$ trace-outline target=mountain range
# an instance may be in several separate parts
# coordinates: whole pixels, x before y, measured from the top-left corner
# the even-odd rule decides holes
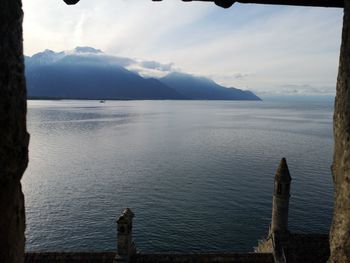
[[[28,98],[44,98],[87,99],[170,99],[174,100],[187,99],[210,100],[261,100],[256,95],[249,91],[245,91],[234,88],[227,88],[219,85],[212,80],[204,77],[200,77],[184,73],[170,71],[165,77],[157,78],[146,78],[134,71],[127,69],[130,65],[138,63],[135,60],[128,58],[113,56],[104,53],[100,50],[89,47],[78,47],[71,51],[59,52],[55,52],[51,50],[46,50],[29,57],[25,56],[25,69],[27,84]],[[151,63],[143,63],[143,65],[149,64],[154,66],[155,62]]]

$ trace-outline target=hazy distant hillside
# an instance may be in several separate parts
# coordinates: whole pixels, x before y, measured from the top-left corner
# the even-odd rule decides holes
[[[66,55],[47,50],[43,52],[26,59],[26,77],[29,97],[47,97],[70,98],[103,99],[183,99],[184,97],[174,90],[155,79],[145,79],[137,74],[127,70],[121,66],[115,63],[110,63],[109,58],[98,55],[92,55],[91,49],[88,56],[83,55],[80,47],[80,52]]]
[[[78,98],[93,99],[201,99],[240,100],[260,100],[253,93],[240,90],[233,88],[226,88],[219,85],[209,79],[181,73],[171,73],[161,79],[149,78],[143,78],[139,74],[129,70],[125,67],[137,62],[133,59],[113,56],[104,53],[100,50],[89,47],[78,47],[73,50],[65,52],[55,52],[50,50],[46,50],[36,54],[31,57],[25,57],[27,86],[28,90],[28,97],[63,98],[80,99]]]
[[[161,82],[174,89],[181,94],[185,96],[193,99],[226,100],[262,100],[251,92],[238,89],[234,88],[227,88],[219,85],[213,81],[207,78],[201,77],[197,77],[187,74],[181,73],[175,72],[177,73],[172,73],[160,79]]]

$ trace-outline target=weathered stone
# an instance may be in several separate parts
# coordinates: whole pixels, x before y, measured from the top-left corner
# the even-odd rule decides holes
[[[275,233],[280,235],[280,236],[288,234],[288,214],[289,208],[290,188],[291,178],[286,160],[285,158],[282,158],[278,168],[275,175],[274,186],[273,202],[272,213],[271,228],[270,230],[271,234]]]
[[[21,0],[2,0],[0,10],[0,117],[0,262],[13,263],[23,262],[24,254],[24,243],[25,239],[24,235],[25,225],[24,198],[22,193],[20,180],[27,166],[28,160],[28,144],[29,136],[26,130],[26,94],[24,74],[23,52],[22,39],[22,22],[23,16]]]
[[[132,258],[131,263],[203,263],[273,263],[273,257],[271,253],[209,253],[187,254],[162,253],[160,254],[137,254]],[[114,254],[107,252],[103,252],[99,253],[26,253],[25,263],[112,263]]]
[[[330,236],[330,242],[331,256],[328,262],[350,262],[350,86],[350,1],[346,0],[345,2],[343,26],[342,41],[339,69],[337,83],[337,93],[335,102],[334,119],[334,138],[335,142],[334,149],[334,157],[332,169],[334,185],[334,210],[333,219]]]
[[[48,252],[40,253],[26,253],[24,263],[112,263],[115,256],[115,252],[64,252],[66,253],[58,252]]]
[[[134,243],[132,239],[132,230],[134,214],[129,208],[126,208],[123,212],[121,216],[117,219],[117,230],[118,234],[117,241],[117,245],[118,251],[116,256],[114,260],[114,263],[129,263],[132,256],[136,254],[136,248]]]
[[[135,256],[132,262],[139,263],[272,263],[274,262],[272,254],[268,253],[199,253],[197,254],[140,254]]]

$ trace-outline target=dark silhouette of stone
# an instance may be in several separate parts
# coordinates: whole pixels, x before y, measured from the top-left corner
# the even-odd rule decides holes
[[[279,236],[283,236],[288,235],[288,212],[289,208],[290,188],[291,178],[287,164],[286,159],[283,157],[276,172],[275,177],[274,185],[273,204],[272,213],[271,228],[270,230],[271,234],[278,234]]]
[[[0,10],[0,101],[0,262],[5,263],[16,263],[23,262],[24,256],[24,245],[25,239],[24,235],[25,225],[24,197],[22,192],[20,180],[27,166],[28,160],[28,144],[29,136],[26,130],[26,91],[24,75],[23,50],[22,41],[22,22],[23,16],[21,0],[2,0]]]
[[[271,253],[213,253],[180,254],[174,254],[162,253],[160,254],[137,254],[132,260],[133,263],[169,263],[173,262],[180,263],[273,263],[273,257]],[[26,253],[25,263],[112,263],[113,261],[114,253],[110,252],[78,253],[50,253]],[[301,263],[305,262],[297,262]]]
[[[231,0],[181,0],[187,2],[196,1],[213,2],[217,5],[224,8],[228,8],[231,7],[235,2],[239,3],[260,4],[264,4],[285,5],[308,6],[332,7],[344,7],[344,1],[342,0],[237,0],[239,1]],[[151,0],[154,1],[163,1],[161,0]]]
[[[129,263],[131,259],[136,253],[136,249],[132,236],[132,230],[134,214],[129,208],[126,208],[123,212],[121,216],[117,219],[117,233],[118,231],[117,244],[118,252],[113,262],[116,263]]]
[[[214,3],[219,6],[224,8],[228,8],[232,6],[235,2],[234,0],[215,0]]]
[[[342,42],[337,83],[337,93],[335,102],[334,117],[334,138],[335,142],[334,149],[334,159],[332,169],[333,173],[334,191],[334,210],[332,226],[330,236],[330,242],[331,256],[328,262],[350,262],[350,1],[345,1],[344,17],[342,37]]]
[[[332,7],[344,7],[344,0],[242,0],[238,1],[232,0],[181,0],[185,2],[198,1],[213,2],[217,5],[224,8],[228,8],[230,7],[235,3],[248,3],[263,4],[286,5],[309,6]],[[63,1],[69,5],[73,5],[79,2],[79,0],[65,0]],[[158,2],[163,0],[151,0]]]
[[[78,0],[64,0],[65,3],[69,5],[74,5],[78,3],[80,1]]]
[[[291,182],[291,178],[289,170],[287,163],[286,158],[282,158],[281,160],[278,168],[275,175],[275,179],[276,181],[280,181],[284,183],[289,183]]]

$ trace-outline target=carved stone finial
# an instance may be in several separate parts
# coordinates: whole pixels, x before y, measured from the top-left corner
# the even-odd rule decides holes
[[[118,232],[117,242],[118,252],[114,260],[114,263],[129,263],[131,258],[136,252],[136,248],[134,243],[132,239],[132,226],[134,214],[129,208],[126,208],[122,213],[117,220],[117,234]]]
[[[134,214],[131,210],[130,208],[126,208],[122,213],[117,220],[117,223],[124,222],[126,222],[131,223],[134,216]]]
[[[290,183],[291,179],[290,173],[289,170],[287,163],[286,158],[282,158],[281,160],[278,168],[275,175],[275,180],[286,183]]]
[[[275,176],[273,200],[272,215],[270,234],[275,234],[281,237],[286,237],[288,234],[288,212],[289,208],[290,188],[291,178],[287,164],[286,159],[283,157],[276,172]]]

